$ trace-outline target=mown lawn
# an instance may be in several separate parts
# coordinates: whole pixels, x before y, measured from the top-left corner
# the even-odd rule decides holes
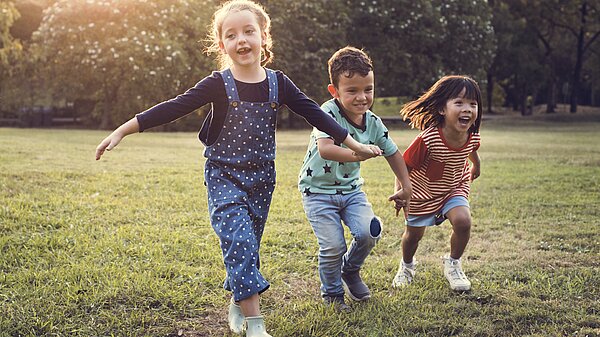
[[[320,305],[316,240],[303,213],[296,179],[310,131],[278,131],[278,183],[261,251],[262,269],[272,286],[262,298],[262,309],[273,336],[600,336],[600,131],[598,120],[572,122],[517,118],[486,122],[482,130],[482,175],[473,185],[471,198],[474,227],[463,265],[474,286],[471,292],[458,295],[450,291],[442,274],[440,257],[448,251],[449,223],[429,230],[417,251],[418,271],[415,283],[401,292],[390,287],[400,259],[400,239],[404,227],[386,198],[392,191],[392,175],[384,159],[378,158],[364,163],[365,189],[375,210],[385,223],[384,236],[364,265],[363,276],[373,291],[372,301],[353,305],[351,314],[339,314]],[[193,133],[148,133],[132,136],[98,162],[93,160],[94,148],[107,131],[0,129],[0,336],[229,336],[226,320],[227,294],[221,287],[224,274],[217,239],[208,222],[203,172],[202,147]],[[402,149],[416,136],[416,130],[398,129],[390,133]]]

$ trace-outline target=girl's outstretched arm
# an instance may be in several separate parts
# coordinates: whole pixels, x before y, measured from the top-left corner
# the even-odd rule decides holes
[[[124,137],[130,134],[139,132],[139,124],[137,118],[138,117],[134,117],[123,124],[116,129],[97,146],[96,151],[96,160],[99,160],[104,153],[105,150],[108,151],[112,150],[115,146],[117,146]]]
[[[411,195],[412,193],[412,186],[409,177],[409,173],[401,152],[399,151],[390,156],[385,157],[395,175],[395,193],[387,199],[395,202],[396,216],[398,216],[400,209],[403,209],[405,219],[408,215]]]
[[[471,181],[475,180],[476,179],[480,176],[480,158],[477,152],[478,151],[474,151],[469,155],[469,159],[472,163],[473,164],[471,170]]]

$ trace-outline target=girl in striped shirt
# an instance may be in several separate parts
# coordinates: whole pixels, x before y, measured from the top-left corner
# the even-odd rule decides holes
[[[453,230],[450,240],[450,254],[443,257],[444,274],[454,291],[469,291],[472,285],[463,272],[460,259],[470,238],[471,218],[468,199],[470,188],[470,183],[480,175],[480,161],[477,151],[480,144],[479,128],[481,123],[481,93],[477,83],[467,76],[444,76],[419,98],[404,105],[400,113],[415,128],[423,130],[403,154],[408,169],[413,192],[406,222],[406,229],[402,238],[402,260],[398,271],[392,283],[393,287],[401,287],[411,283],[415,274],[415,264],[414,255],[427,227],[441,224],[446,219],[450,220]],[[402,187],[396,179],[396,189]],[[396,203],[397,210],[401,208],[400,203]]]

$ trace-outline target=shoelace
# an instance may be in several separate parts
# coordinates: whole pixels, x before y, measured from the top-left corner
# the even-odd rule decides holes
[[[466,278],[465,274],[464,273],[460,268],[461,267],[452,267],[452,269],[449,274],[454,278],[452,279],[458,279],[462,280]]]
[[[412,280],[413,276],[412,272],[407,268],[403,268],[403,273],[406,279],[410,281]]]

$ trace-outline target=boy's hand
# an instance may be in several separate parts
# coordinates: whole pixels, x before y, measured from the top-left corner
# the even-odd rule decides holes
[[[119,133],[113,132],[107,137],[97,146],[96,151],[96,160],[99,160],[104,153],[105,149],[107,151],[113,150],[112,149],[119,144],[123,137],[118,134]]]
[[[382,151],[378,146],[374,145],[369,145],[361,144],[360,149],[359,147],[358,151],[354,151],[355,156],[359,158],[360,161],[363,161],[367,159],[382,155]]]
[[[410,191],[406,191],[405,189],[399,189],[395,194],[391,195],[388,199],[390,201],[395,201],[396,216],[400,215],[399,214],[400,210],[403,210],[404,216],[407,220],[409,210],[411,194]]]

